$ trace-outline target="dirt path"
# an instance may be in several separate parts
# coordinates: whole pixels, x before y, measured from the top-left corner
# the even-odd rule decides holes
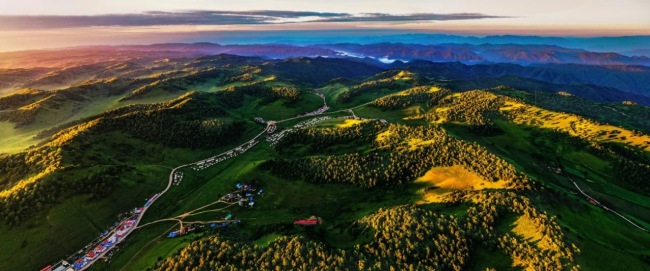
[[[225,155],[228,153],[236,150],[255,140],[267,132],[267,131],[271,126],[267,124],[264,130],[245,143],[215,156],[198,161],[178,166],[172,170],[168,176],[168,183],[164,190],[157,194],[157,197],[151,201],[149,205],[143,208],[136,221],[129,231],[122,237],[117,240],[114,245],[108,248],[78,270],[85,270],[109,252],[128,237],[132,233],[137,229],[156,223],[166,221],[178,221],[182,226],[183,221],[179,217],[162,219],[139,225],[147,210],[170,189],[173,183],[176,171],[186,167],[194,165],[209,159]],[[366,103],[349,108],[331,112],[311,115],[299,116],[278,121],[274,121],[275,123],[279,123],[302,118],[316,117],[324,115],[339,113],[347,111],[351,112],[354,109],[368,105],[373,102]],[[184,217],[195,215],[193,212],[203,209],[220,202],[228,203],[220,200],[201,207],[190,212]],[[197,213],[198,214],[207,212],[218,211],[229,207],[233,205],[231,204],[221,209],[209,210]],[[185,222],[188,223],[214,223],[212,222],[196,221],[194,222]],[[146,246],[160,237],[157,237],[150,241]],[[324,105],[326,105],[326,100],[323,96]],[[222,222],[227,220],[218,220]]]
[[[630,224],[639,229],[645,232],[650,232],[650,231],[632,221],[616,211],[611,209],[604,205],[603,205],[598,201],[586,193],[579,187],[577,183],[567,176],[568,179],[570,180],[580,193],[586,197],[591,201],[595,203],[595,205],[600,207],[618,216],[629,223]]]

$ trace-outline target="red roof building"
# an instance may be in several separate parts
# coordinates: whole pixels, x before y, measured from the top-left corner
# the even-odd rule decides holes
[[[317,225],[319,221],[317,220],[319,219],[306,219],[304,220],[298,220],[294,221],[294,224],[299,225]]]
[[[94,248],[94,252],[99,253],[103,252],[104,251],[104,247],[101,245],[99,245]]]

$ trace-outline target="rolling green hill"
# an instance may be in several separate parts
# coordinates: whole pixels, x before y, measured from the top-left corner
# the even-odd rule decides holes
[[[478,84],[473,80],[451,82],[404,70],[383,70],[357,62],[305,58],[272,62],[258,58],[223,55],[173,61],[168,68],[151,69],[153,64],[139,63],[111,66],[113,79],[96,79],[54,90],[25,89],[0,97],[0,131],[3,136],[0,158],[0,270],[34,270],[63,259],[72,261],[85,254],[83,248],[155,193],[166,191],[147,210],[137,229],[111,251],[110,260],[95,262],[89,270],[559,270],[648,270],[650,264],[650,209],[650,187],[645,179],[650,173],[650,140],[648,124],[639,116],[649,109],[632,103],[600,103],[572,96],[561,90],[541,94],[535,89],[486,86],[478,90],[453,87]],[[219,201],[240,182],[262,189],[253,208]],[[174,238],[164,237],[181,225],[197,227],[193,232]],[[209,221],[220,221],[229,214],[241,224],[211,228]],[[296,226],[293,221],[314,216],[320,221],[316,226]],[[222,160],[210,166],[195,162],[214,156]],[[259,121],[276,121],[274,130]]]

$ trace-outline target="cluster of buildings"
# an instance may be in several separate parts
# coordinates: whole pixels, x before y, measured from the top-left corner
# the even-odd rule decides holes
[[[320,93],[313,93],[316,95],[322,98],[323,100],[324,105],[316,110],[308,113],[306,113],[302,116],[306,116],[319,115],[323,113],[329,109],[328,105],[326,104],[326,100],[324,94]]]
[[[225,160],[239,155],[243,153],[249,149],[257,144],[258,142],[257,140],[253,139],[227,152],[205,159],[200,161],[193,164],[192,169],[197,171],[202,170],[218,163]]]
[[[326,104],[314,111],[303,114],[302,116],[308,116],[319,115],[325,112],[329,109],[329,108]]]
[[[115,245],[118,240],[117,234],[114,234],[109,237],[105,239],[98,244],[92,249],[86,252],[86,254],[80,257],[74,261],[73,266],[74,270],[78,270],[82,268],[87,264],[91,262],[97,258],[110,248]]]
[[[84,252],[73,261],[72,266],[73,270],[80,270],[104,255],[103,254],[108,251],[118,243],[124,239],[125,236],[135,228],[137,221],[145,208],[136,208],[130,212],[130,216],[119,222],[108,231],[104,232],[99,236],[104,237],[97,242],[92,242]]]
[[[189,225],[185,227],[181,227],[179,230],[170,232],[167,236],[169,238],[173,238],[187,234],[196,230],[197,230],[197,227],[190,225]]]
[[[248,184],[236,183],[234,191],[221,197],[220,200],[232,203],[237,203],[241,206],[244,206],[252,208],[255,204],[255,196],[263,196],[264,190],[262,189],[258,189],[252,184]],[[169,232],[167,236],[169,238],[173,238],[187,234],[198,230],[200,231],[207,226],[202,222],[193,222],[195,223],[185,226],[181,225],[180,229],[175,231]],[[232,214],[228,214],[221,220],[214,221],[205,223],[205,224],[210,223],[209,227],[214,228],[218,227],[223,228],[229,225],[235,225],[240,223],[240,220],[234,220]]]
[[[277,128],[276,124],[274,123],[269,123],[269,124],[266,130],[268,132],[266,133],[272,134]]]
[[[267,137],[266,139],[270,144],[272,146],[276,145],[282,138],[295,129],[304,129],[309,127],[319,122],[326,120],[331,119],[331,117],[325,116],[324,117],[320,117],[308,120],[308,121],[301,122],[295,125],[291,128],[288,128],[281,131],[280,132]]]
[[[173,238],[185,235],[195,231],[199,232],[203,230],[207,225],[187,225],[189,226],[182,227],[178,230],[174,231],[168,233],[167,238]],[[232,220],[232,214],[228,214],[223,221],[210,223],[210,228],[224,228],[230,225],[236,225],[240,223],[240,220]]]
[[[173,176],[173,185],[179,185],[183,177],[183,172],[181,171],[176,171]]]
[[[281,131],[280,132],[267,137],[266,139],[270,144],[272,146],[276,145],[285,135],[292,131],[292,129],[288,128],[290,129],[285,129]]]
[[[309,127],[319,122],[321,122],[332,118],[328,116],[323,116],[325,117],[321,117],[310,119],[311,120],[301,122],[293,126],[292,128],[297,129],[304,129]]]
[[[262,124],[266,124],[266,122],[263,118],[259,117],[255,117],[253,120],[258,123]]]
[[[73,266],[66,261],[64,260],[61,261],[52,265],[49,265],[41,269],[40,271],[74,271],[74,270]]]
[[[221,197],[221,200],[228,202],[237,202],[241,206],[247,206],[252,208],[255,204],[255,200],[254,198],[256,195],[263,196],[264,190],[255,188],[252,184],[246,184],[236,183],[236,190],[232,192]]]
[[[146,200],[144,207],[138,207],[129,212],[128,216],[117,222],[107,230],[99,235],[99,238],[90,243],[83,249],[76,253],[76,255],[67,260],[70,261],[62,261],[44,268],[40,271],[67,271],[82,270],[95,261],[103,256],[126,237],[132,230],[134,230],[138,221],[142,215],[146,207],[156,200],[159,194],[155,194],[154,196]]]

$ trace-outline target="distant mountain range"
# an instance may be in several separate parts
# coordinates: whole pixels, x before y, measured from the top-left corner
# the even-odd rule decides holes
[[[381,29],[365,30],[319,30],[297,31],[263,31],[233,32],[223,31],[196,37],[195,41],[206,41],[224,44],[263,44],[267,43],[280,44],[293,44],[302,46],[316,44],[351,43],[361,44],[390,43],[396,42],[427,45],[448,44],[468,44],[472,45],[491,44],[502,45],[506,44],[529,45],[553,45],[567,48],[580,49],[596,52],[615,52],[631,56],[636,55],[649,55],[645,54],[640,54],[635,50],[649,50],[650,36],[618,36],[596,37],[570,37],[503,35],[473,36],[461,35],[403,32],[399,30]]]
[[[634,57],[626,56],[616,53],[606,53],[592,52],[580,49],[570,49],[552,45],[527,45],[505,44],[501,45],[489,44],[476,45],[462,44],[451,44],[429,45],[393,43],[363,44],[338,44],[316,45],[315,48],[327,48],[338,52],[343,55],[363,57],[367,56],[389,62],[396,60],[409,61],[415,59],[421,59],[440,62],[458,61],[469,64],[484,63],[512,63],[524,65],[553,63],[554,64],[563,64],[567,63],[593,65],[650,65],[650,57]]]
[[[309,45],[304,46],[279,44],[224,45],[209,43],[184,44],[180,43],[119,46],[97,46],[73,48],[59,50],[53,55],[51,50],[1,53],[0,68],[49,66],[52,61],[57,65],[67,57],[83,57],[88,64],[106,60],[102,53],[111,52],[112,60],[139,58],[180,57],[196,57],[209,54],[232,54],[246,56],[258,56],[266,58],[325,57],[369,57],[389,64],[396,60],[407,61],[418,59],[439,62],[462,62],[466,64],[493,63],[511,63],[523,65],[546,64],[622,65],[637,65],[650,66],[650,58],[645,56],[629,56],[612,52],[595,52],[582,49],[572,49],[551,45],[487,44],[474,45],[470,44],[443,44],[429,45],[406,43],[383,43],[367,44],[345,43]],[[644,50],[633,51],[644,55]],[[35,62],[31,64],[28,54]]]
[[[197,66],[213,61],[219,61],[223,64],[250,62],[251,66],[269,62],[268,66],[278,74],[316,85],[336,77],[355,77],[390,69],[405,69],[445,80],[495,78],[510,76],[535,80],[557,85],[587,85],[608,93],[596,95],[592,88],[587,96],[603,96],[610,100],[618,95],[621,99],[645,97],[650,97],[650,57],[632,57],[616,53],[593,52],[581,49],[572,49],[551,45],[481,44],[444,44],[432,45],[397,43],[358,44],[346,43],[308,45],[304,46],[275,44],[224,45],[209,43],[197,43],[191,44],[172,43],[168,44],[117,46],[95,46],[52,50],[0,53],[0,78],[2,82],[0,92],[21,87],[51,89],[91,79],[109,78],[113,76],[138,76],[142,69],[140,61],[179,61],[183,63],[193,60]],[[240,59],[235,56],[254,56],[255,58]],[[158,69],[159,64],[146,69]],[[216,59],[210,56],[222,54]],[[318,65],[310,63],[317,60]]]

